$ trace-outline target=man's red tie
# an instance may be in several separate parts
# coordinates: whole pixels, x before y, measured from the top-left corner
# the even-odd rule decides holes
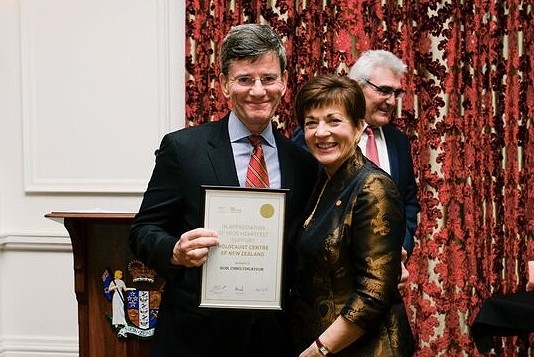
[[[379,158],[375,137],[373,129],[369,126],[365,129],[366,135],[367,133],[366,153],[366,157],[380,167],[380,163]]]
[[[261,136],[257,135],[250,135],[249,139],[253,147],[252,153],[250,159],[247,171],[246,182],[246,187],[250,187],[269,188],[269,180],[267,168],[264,157],[261,140],[262,142]]]

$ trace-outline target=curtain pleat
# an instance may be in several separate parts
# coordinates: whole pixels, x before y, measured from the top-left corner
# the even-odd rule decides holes
[[[419,198],[422,208],[417,234],[417,245],[408,266],[410,273],[410,288],[404,296],[418,344],[417,356],[479,356],[469,333],[469,326],[484,300],[494,294],[509,293],[524,290],[527,278],[527,260],[534,260],[534,5],[528,0],[489,1],[399,0],[278,0],[260,1],[186,0],[186,95],[185,126],[191,126],[218,119],[229,111],[228,105],[219,88],[218,51],[223,38],[232,25],[249,22],[270,24],[285,41],[288,57],[289,86],[279,108],[276,120],[284,134],[290,137],[297,124],[292,117],[292,100],[300,85],[316,74],[325,73],[347,74],[350,67],[362,52],[368,49],[385,49],[394,52],[408,64],[408,70],[403,83],[407,92],[402,101],[400,114],[393,122],[411,138]],[[497,339],[494,354],[501,356],[526,356],[530,343],[515,337]]]

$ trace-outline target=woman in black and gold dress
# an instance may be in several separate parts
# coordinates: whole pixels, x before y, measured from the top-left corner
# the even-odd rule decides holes
[[[393,181],[387,174],[364,157],[357,145],[364,128],[365,98],[358,84],[347,77],[329,75],[315,77],[304,85],[295,97],[295,113],[299,124],[304,130],[306,142],[311,152],[323,167],[314,192],[311,197],[302,227],[294,246],[296,256],[293,290],[293,326],[295,341],[301,357],[330,355],[341,356],[409,356],[413,354],[414,342],[402,298],[397,287],[401,271],[401,248],[405,230],[403,202]]]

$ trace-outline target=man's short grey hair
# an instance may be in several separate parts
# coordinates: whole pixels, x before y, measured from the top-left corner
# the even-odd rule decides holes
[[[287,63],[285,48],[280,37],[274,32],[270,26],[259,24],[243,24],[232,27],[224,39],[221,48],[220,56],[221,70],[224,75],[228,74],[230,65],[233,60],[237,60],[248,59],[254,62],[261,56],[267,53],[271,52],[278,56],[280,64],[281,74],[286,69]]]
[[[391,52],[384,50],[369,50],[362,53],[350,70],[349,77],[357,81],[362,86],[366,86],[367,84],[365,80],[370,78],[378,67],[390,69],[395,74],[401,78],[407,71],[407,66],[401,59]]]

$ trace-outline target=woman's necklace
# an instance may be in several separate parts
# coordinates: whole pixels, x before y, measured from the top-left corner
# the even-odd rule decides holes
[[[323,193],[329,181],[329,179],[328,178],[325,182],[319,195],[315,205],[311,213],[305,221],[303,225],[303,228],[306,229],[310,223],[313,218],[319,203],[321,199]]]

